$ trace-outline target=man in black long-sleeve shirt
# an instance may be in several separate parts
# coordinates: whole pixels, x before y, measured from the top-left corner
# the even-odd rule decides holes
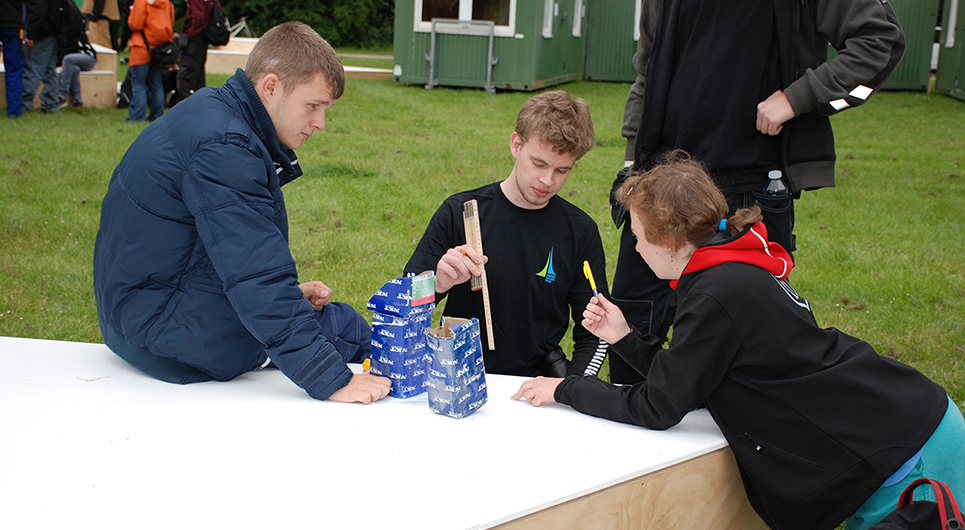
[[[584,306],[594,293],[583,273],[583,261],[588,261],[602,291],[606,292],[604,252],[597,225],[586,213],[557,195],[577,161],[594,145],[593,127],[587,103],[560,90],[537,95],[524,104],[511,137],[511,152],[516,162],[507,180],[448,197],[434,215],[405,270],[405,274],[435,270],[437,295],[446,298],[444,315],[466,318],[475,317],[485,323],[482,293],[470,291],[469,278],[480,273],[479,264],[485,263],[496,349],[490,349],[487,334],[483,333],[486,372],[529,376],[597,373],[606,346],[579,324]],[[479,256],[465,241],[463,203],[472,199],[476,200],[485,257]],[[559,345],[570,324],[571,316],[576,323],[573,329],[574,352],[570,363]]]

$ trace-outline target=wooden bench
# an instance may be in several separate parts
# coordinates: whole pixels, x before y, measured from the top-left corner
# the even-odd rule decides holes
[[[238,37],[232,37],[226,45],[219,47],[209,47],[205,67],[206,74],[221,74],[232,75],[236,72],[237,68],[244,68],[251,50],[254,46],[258,39],[256,38]]]
[[[251,50],[257,42],[258,38],[233,37],[224,47],[209,47],[205,67],[206,74],[214,74],[233,75],[239,67],[244,69]],[[393,70],[387,69],[366,67],[344,66],[346,77],[372,79],[391,79]]]

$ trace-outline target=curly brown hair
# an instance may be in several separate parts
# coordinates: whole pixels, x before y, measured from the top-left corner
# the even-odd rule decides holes
[[[629,177],[618,190],[618,200],[626,208],[636,214],[643,224],[644,234],[650,243],[677,249],[689,242],[699,248],[718,232],[720,222],[728,214],[728,206],[723,194],[714,182],[703,164],[682,150],[675,150],[666,155],[662,163],[645,172],[636,172]],[[727,222],[727,230],[732,237],[762,219],[760,207],[739,209]]]
[[[518,115],[515,131],[524,144],[532,135],[552,147],[555,152],[562,154],[570,153],[578,160],[595,145],[594,130],[588,104],[581,98],[575,98],[561,89],[538,94],[525,102]]]

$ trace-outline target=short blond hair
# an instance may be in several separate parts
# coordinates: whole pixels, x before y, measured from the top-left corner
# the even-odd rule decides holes
[[[526,101],[518,114],[515,131],[524,144],[531,137],[535,137],[540,141],[552,147],[555,152],[562,154],[570,153],[578,160],[595,145],[594,131],[588,105],[584,99],[574,97],[562,90],[540,93]]]
[[[345,81],[344,68],[332,46],[311,27],[301,22],[285,22],[274,27],[260,37],[249,55],[246,65],[245,72],[250,81],[255,84],[270,72],[276,74],[285,88],[289,90],[310,82],[320,73],[325,76],[333,99],[338,99],[344,93]]]

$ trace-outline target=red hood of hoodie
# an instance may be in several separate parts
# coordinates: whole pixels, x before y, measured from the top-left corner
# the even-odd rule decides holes
[[[717,265],[728,262],[736,262],[750,264],[764,269],[780,279],[786,279],[793,268],[793,262],[787,251],[777,243],[768,241],[765,225],[759,222],[738,238],[724,243],[700,247],[695,252],[681,276],[708,269]],[[675,290],[679,280],[671,280],[670,285]]]

